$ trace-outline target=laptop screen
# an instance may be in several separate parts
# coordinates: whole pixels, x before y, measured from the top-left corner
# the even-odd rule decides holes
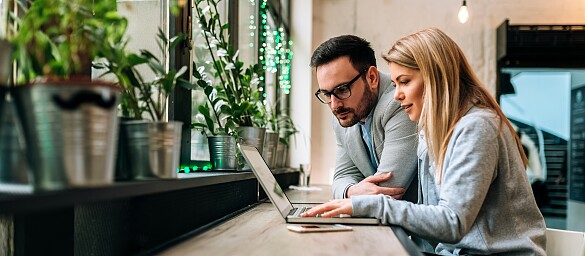
[[[286,217],[293,207],[284,192],[278,184],[274,176],[262,157],[256,148],[251,146],[241,145],[239,147],[247,162],[256,176],[272,202],[281,214],[285,219]]]

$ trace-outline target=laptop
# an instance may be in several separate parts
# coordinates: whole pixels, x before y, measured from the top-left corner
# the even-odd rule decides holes
[[[252,146],[240,145],[238,147],[268,196],[270,200],[288,224],[289,223],[301,223],[324,224],[351,224],[374,225],[379,225],[380,221],[375,218],[341,217],[324,218],[318,217],[300,217],[301,213],[311,208],[304,207],[294,208],[290,201],[284,192],[278,184],[273,174],[256,148]]]

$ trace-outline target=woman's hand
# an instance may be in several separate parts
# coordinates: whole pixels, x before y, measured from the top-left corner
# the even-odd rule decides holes
[[[352,212],[352,206],[351,199],[338,199],[336,200],[332,200],[327,203],[319,205],[314,207],[308,211],[305,212],[300,216],[305,217],[310,217],[315,216],[319,214],[323,217],[331,217],[343,214],[351,216]]]

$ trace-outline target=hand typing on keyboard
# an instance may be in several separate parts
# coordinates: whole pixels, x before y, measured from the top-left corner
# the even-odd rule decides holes
[[[338,217],[344,217],[351,216],[352,212],[352,208],[351,199],[337,199],[324,204],[318,205],[300,215],[303,217],[309,217],[321,215],[321,217],[334,217],[340,215],[342,215]]]

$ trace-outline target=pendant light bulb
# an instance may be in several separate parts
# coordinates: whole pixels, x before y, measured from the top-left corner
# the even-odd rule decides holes
[[[469,18],[469,14],[468,9],[466,4],[466,0],[463,0],[463,3],[458,13],[458,18],[460,23],[465,23],[467,22]]]

